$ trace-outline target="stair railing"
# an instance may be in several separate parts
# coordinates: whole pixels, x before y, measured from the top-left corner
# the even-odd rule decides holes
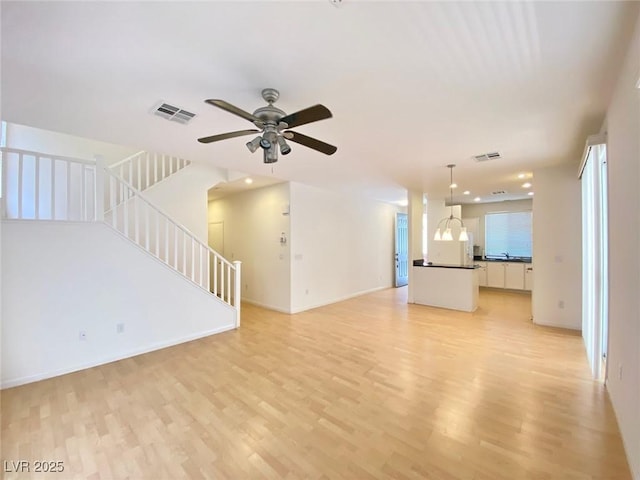
[[[71,221],[89,222],[96,220],[95,184],[96,168],[95,162],[91,161],[19,149],[4,147],[0,149],[2,164],[2,187],[3,206],[2,217],[7,219],[28,220]]]
[[[199,239],[187,229],[175,221],[166,213],[146,199],[144,195],[115,173],[109,168],[97,169],[104,172],[104,214],[103,221],[120,233],[200,287],[212,293],[225,302],[237,309],[239,322],[241,261],[230,262]]]
[[[201,288],[206,290],[234,308],[236,312],[236,326],[240,326],[241,261],[230,262],[199,239],[192,233],[146,199],[142,193],[119,175],[112,167],[105,167],[103,160],[99,157],[92,161],[3,147],[0,152],[2,178],[0,194],[3,206],[2,218],[14,220],[26,220],[103,222]],[[149,185],[146,179],[158,180],[159,176],[146,177],[148,170],[139,169],[144,172],[142,186]],[[170,171],[160,169],[163,175]],[[141,176],[134,176],[139,183]]]
[[[142,191],[159,182],[187,166],[192,162],[188,160],[173,156],[141,151],[109,166],[110,169],[138,191]]]

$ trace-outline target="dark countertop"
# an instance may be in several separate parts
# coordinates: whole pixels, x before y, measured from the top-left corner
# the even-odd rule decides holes
[[[503,258],[483,258],[479,256],[474,256],[474,261],[493,262],[498,262],[521,263],[532,263],[532,258],[528,257],[524,257],[510,258],[509,259]]]
[[[444,264],[438,264],[430,262],[426,263],[422,260],[414,260],[413,265],[414,266],[424,267],[441,268],[465,269],[470,270],[478,268],[480,267],[477,265],[466,265]]]

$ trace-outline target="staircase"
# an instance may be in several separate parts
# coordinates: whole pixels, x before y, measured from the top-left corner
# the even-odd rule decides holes
[[[159,208],[146,199],[142,192],[190,165],[189,161],[175,157],[144,152],[140,152],[107,168],[99,158],[91,161],[10,148],[2,148],[2,175],[3,219],[10,220],[95,223],[102,222],[182,276],[197,287],[205,290],[235,309],[237,328],[240,324],[240,262],[230,262]]]

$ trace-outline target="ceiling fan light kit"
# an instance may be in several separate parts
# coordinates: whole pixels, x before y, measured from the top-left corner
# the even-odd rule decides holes
[[[331,112],[325,106],[318,104],[288,115],[283,111],[273,105],[279,98],[278,90],[271,88],[264,88],[262,92],[262,97],[269,105],[259,108],[252,114],[241,109],[223,100],[215,99],[209,99],[205,102],[250,121],[259,129],[242,130],[200,138],[197,140],[202,143],[209,143],[254,133],[262,134],[245,144],[250,152],[254,153],[259,147],[263,149],[263,163],[275,163],[278,159],[278,149],[283,156],[291,153],[291,148],[285,140],[289,140],[330,156],[337,151],[336,147],[311,137],[292,131],[288,129],[332,117]]]

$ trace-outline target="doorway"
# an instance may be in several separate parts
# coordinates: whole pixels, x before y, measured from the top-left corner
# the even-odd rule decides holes
[[[408,215],[405,213],[396,213],[395,226],[395,252],[394,256],[395,264],[395,287],[400,287],[408,284],[409,263],[408,256]]]

